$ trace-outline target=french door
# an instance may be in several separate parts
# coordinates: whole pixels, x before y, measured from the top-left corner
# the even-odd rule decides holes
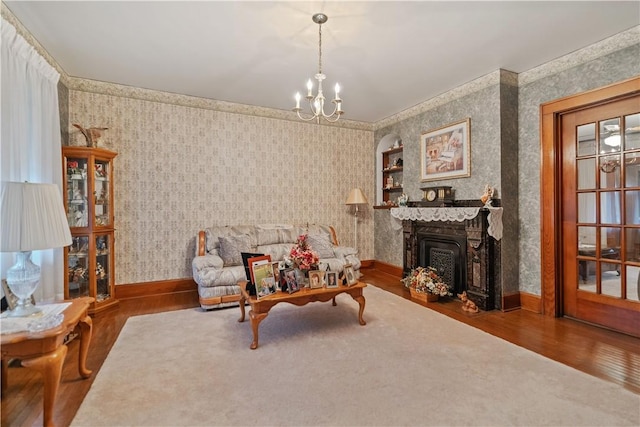
[[[560,115],[561,163],[561,229],[562,251],[561,288],[562,315],[600,325],[634,335],[640,334],[640,96],[636,95]]]

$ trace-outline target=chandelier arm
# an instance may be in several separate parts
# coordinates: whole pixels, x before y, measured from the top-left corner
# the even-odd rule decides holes
[[[324,116],[324,118],[327,122],[332,123],[333,123],[337,122],[340,118],[341,115],[339,114],[337,115],[336,115],[334,119],[331,119],[332,116]]]
[[[325,114],[323,109],[322,114],[322,116],[326,118],[328,118],[332,117],[337,114],[339,118],[339,116],[343,113],[342,112],[338,112],[337,105],[335,105],[333,112],[330,113],[332,114]]]
[[[302,116],[300,112],[302,110],[298,109],[293,110],[296,111],[297,115],[301,120],[306,121],[310,121],[318,118],[320,116],[314,115],[310,116],[305,118],[305,117]]]

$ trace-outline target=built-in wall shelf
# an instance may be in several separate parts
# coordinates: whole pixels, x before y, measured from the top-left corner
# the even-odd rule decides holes
[[[382,151],[382,166],[381,170],[382,186],[382,201],[384,205],[375,206],[378,208],[386,208],[386,209],[397,206],[395,200],[397,192],[402,192],[403,188],[402,184],[403,174],[403,163],[402,158],[403,146],[399,145]]]

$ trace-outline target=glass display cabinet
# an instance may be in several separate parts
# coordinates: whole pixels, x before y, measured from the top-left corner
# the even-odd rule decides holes
[[[117,304],[115,297],[114,232],[113,197],[113,159],[117,156],[115,152],[100,148],[78,147],[63,147],[63,178],[66,213],[72,236],[72,243],[65,251],[65,266],[67,270],[65,277],[65,298],[70,299],[86,296],[94,297],[95,301],[89,310],[92,314]]]

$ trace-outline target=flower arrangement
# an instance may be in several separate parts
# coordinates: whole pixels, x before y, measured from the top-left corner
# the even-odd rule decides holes
[[[304,270],[308,270],[315,269],[319,262],[319,258],[316,252],[312,250],[311,246],[307,243],[307,235],[303,234],[298,237],[289,254],[289,258],[292,264],[297,268]]]
[[[437,274],[437,270],[432,267],[418,267],[410,272],[411,273],[401,280],[405,287],[412,289],[419,293],[423,293],[441,296],[448,296],[452,295],[449,288]]]

